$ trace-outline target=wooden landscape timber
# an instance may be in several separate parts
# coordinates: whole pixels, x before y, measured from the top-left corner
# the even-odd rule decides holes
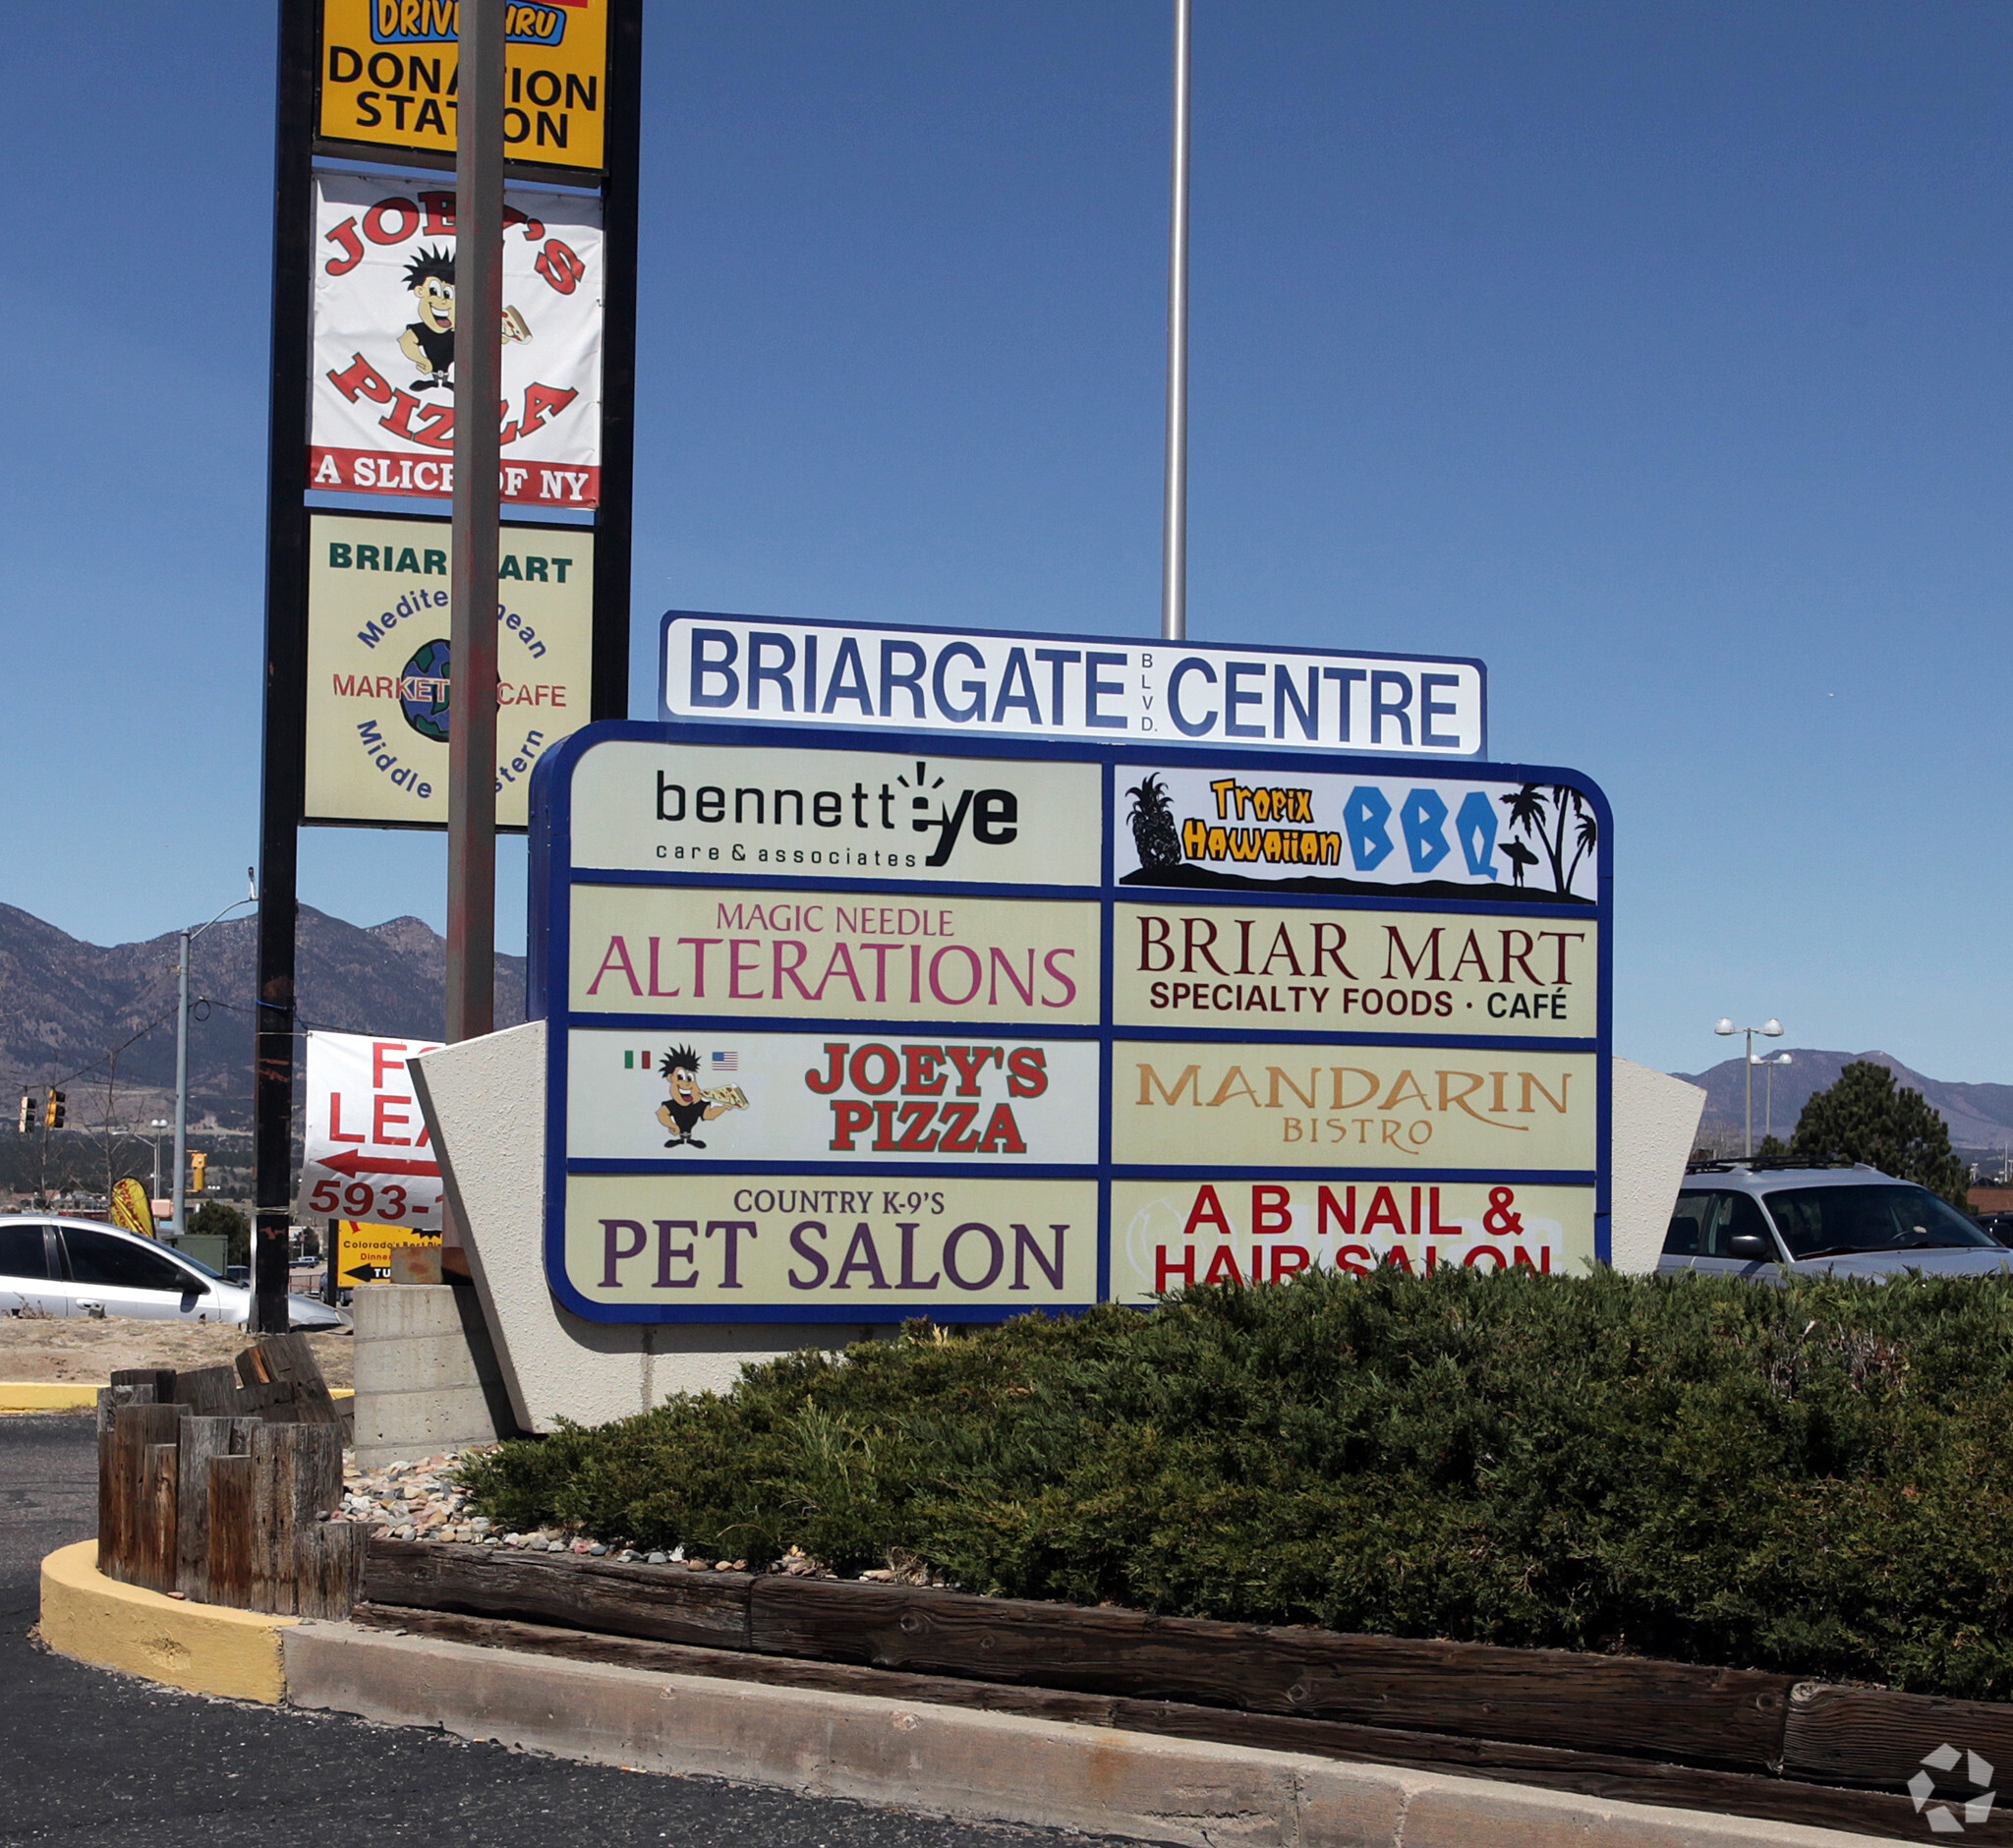
[[[340,1504],[346,1417],[330,1397],[303,1337],[268,1337],[240,1357],[238,1367],[116,1371],[98,1406],[99,1484],[98,1568],[108,1578],[195,1600],[273,1613],[345,1617],[361,1587],[367,1530],[325,1518]]]
[[[1944,1743],[2013,1766],[2013,1707],[1840,1687],[1752,1671],[1620,1657],[1233,1624],[777,1574],[706,1571],[374,1537],[357,1621],[472,1643],[640,1667],[973,1707],[1244,1746],[1483,1776],[1605,1797],[1920,1840],[1927,1824],[1905,1789],[1927,1754]],[[1998,1812],[1964,1828],[1968,1840],[2013,1844],[2013,1819]]]

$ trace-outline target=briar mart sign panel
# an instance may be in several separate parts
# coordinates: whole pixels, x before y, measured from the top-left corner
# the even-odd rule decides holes
[[[554,1296],[574,1312],[602,1321],[979,1320],[1150,1297],[1187,1281],[1277,1281],[1308,1267],[1508,1265],[1566,1271],[1606,1256],[1610,838],[1601,792],[1574,773],[1479,765],[1422,776],[1394,760],[969,741],[861,731],[780,742],[761,727],[591,725],[544,756],[534,781],[532,994],[548,1021],[546,1271]],[[1215,854],[1210,830],[1235,828],[1245,849]]]
[[[323,169],[316,174],[309,488],[400,496],[452,496],[456,376],[455,201],[452,189]],[[501,490],[506,502],[586,509],[599,505],[604,248],[601,202],[593,197],[511,187],[506,192],[503,256]]]
[[[448,522],[409,517],[311,514],[305,817],[308,822],[439,829],[446,827],[449,742],[453,716],[448,586],[451,551]],[[594,535],[584,528],[505,525],[501,530],[498,621],[497,824],[515,830],[527,826],[531,771],[541,754],[586,719],[591,697]]]
[[[455,152],[458,80],[457,0],[321,0],[320,76],[317,133],[324,139],[451,157]],[[549,165],[595,170],[604,165],[608,21],[608,0],[514,0],[503,8],[506,33],[505,157]]]
[[[672,611],[661,623],[661,717],[931,731],[963,737],[1223,745],[1291,750],[1471,757],[1486,749],[1486,669],[1477,661],[1064,636],[794,622]]]

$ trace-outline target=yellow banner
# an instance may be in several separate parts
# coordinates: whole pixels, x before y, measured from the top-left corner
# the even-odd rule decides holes
[[[322,0],[318,135],[329,139],[451,155],[456,151],[457,7],[454,0]],[[544,0],[539,4],[506,4],[505,158],[592,170],[604,166],[608,0]]]
[[[391,1250],[394,1246],[438,1245],[442,1235],[407,1227],[338,1219],[335,1256],[337,1283],[345,1288],[373,1281],[380,1281],[389,1276]]]
[[[572,892],[570,1006],[574,1011],[677,1015],[697,1013],[804,1020],[858,1017],[981,1021],[1024,1031],[1052,1023],[1095,1023],[1099,1016],[1099,911],[1096,902],[847,894],[575,885]]]
[[[1319,1031],[1590,1039],[1598,1033],[1598,938],[1592,920],[1237,905],[1178,903],[1119,904],[1115,920],[1114,1011],[1121,1025],[1281,1026]]]
[[[1362,1275],[1381,1262],[1420,1274],[1445,1267],[1527,1269],[1538,1274],[1584,1274],[1594,1257],[1594,1190],[1590,1187],[1482,1184],[1419,1184],[1395,1171],[1386,1180],[1340,1182],[1286,1175],[1273,1180],[1117,1181],[1113,1184],[1111,1291],[1115,1300],[1140,1302],[1168,1290],[1208,1283],[1279,1283],[1310,1267]]]
[[[1351,1167],[1387,1163],[1438,1169],[1590,1170],[1596,1165],[1596,1057],[1523,1049],[1513,1053],[1448,1048],[1121,1042],[1113,1048],[1112,1159],[1122,1164]]]
[[[672,1176],[571,1176],[566,1189],[565,1269],[571,1288],[592,1304],[732,1308],[741,1304],[777,1304],[776,1320],[787,1320],[792,1307],[831,1309],[858,1306],[865,1321],[891,1304],[955,1320],[959,1308],[1002,1306],[1022,1309],[1087,1303],[1097,1299],[1098,1204],[1095,1182],[928,1177],[870,1181],[679,1174]]]
[[[123,1178],[114,1184],[110,1203],[111,1223],[124,1230],[148,1237],[155,1237],[155,1225],[146,1186],[135,1178]]]

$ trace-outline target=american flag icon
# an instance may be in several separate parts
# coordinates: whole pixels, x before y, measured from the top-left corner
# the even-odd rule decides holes
[[[731,1050],[715,1050],[710,1055],[711,1069],[715,1072],[734,1071],[738,1069],[738,1052]]]

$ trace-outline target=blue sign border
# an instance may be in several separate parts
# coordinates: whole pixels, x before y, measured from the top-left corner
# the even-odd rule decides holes
[[[860,623],[812,618],[791,618],[670,608],[660,617],[656,692],[659,723],[756,726],[805,731],[800,715],[766,719],[743,713],[715,720],[671,712],[664,701],[670,626],[677,621],[767,623],[852,635],[916,633],[968,641],[976,634],[991,639],[1051,645],[1059,642],[1144,649],[1193,647],[1211,656],[1234,652],[1237,645],[1220,642],[1168,644],[1149,637],[1133,638],[1066,632],[956,628],[921,623]],[[1430,762],[1474,766],[1487,759],[1490,682],[1486,664],[1475,658],[1259,644],[1264,653],[1324,661],[1362,660],[1473,668],[1480,686],[1479,741],[1474,753],[1415,751],[1399,760],[1409,765]],[[1247,748],[1219,738],[1196,738],[1179,732],[1129,736],[1120,748],[1136,751],[1168,744],[1182,751],[1231,750],[1243,762],[1273,747],[1261,742]],[[1355,762],[1352,747],[1302,745],[1286,753],[1303,765],[1310,760],[1328,761],[1328,753]],[[1087,738],[1038,738],[975,731],[1000,743],[1040,742],[1097,750],[1100,742]],[[897,737],[905,734],[900,727],[871,729],[866,735]],[[956,738],[958,731],[933,729],[907,735]],[[811,728],[821,732],[849,729],[817,721]]]
[[[625,740],[698,747],[742,746],[789,748],[987,760],[1047,760],[1100,765],[1104,819],[1113,816],[1116,777],[1150,768],[1159,746],[993,738],[890,729],[864,730],[677,720],[603,722],[572,732],[538,761],[531,789],[527,1017],[547,1020],[544,1257],[548,1288],[563,1306],[586,1321],[607,1324],[871,1324],[929,1317],[946,1322],[996,1322],[1030,1311],[1023,1305],[887,1304],[619,1305],[593,1302],[571,1286],[562,1263],[567,1174],[657,1173],[859,1177],[860,1163],[721,1158],[654,1163],[566,1159],[567,1056],[572,1028],[641,1026],[661,1034],[667,1015],[572,1011],[564,1006],[573,884],[863,892],[1094,900],[1102,906],[1099,1024],[1043,1026],[1044,1039],[1095,1039],[1103,1046],[1099,1159],[1096,1164],[960,1162],[959,1176],[1078,1179],[1098,1185],[1098,1300],[1110,1299],[1110,1184],[1183,1171],[1111,1161],[1110,1067],[1115,1040],[1249,1043],[1253,1029],[1113,1024],[1113,906],[1173,896],[1194,905],[1265,903],[1285,909],[1332,909],[1338,905],[1501,917],[1504,902],[1203,888],[1116,885],[1112,831],[1104,829],[1099,886],[997,884],[741,871],[658,873],[572,867],[572,774],[581,757],[603,743]],[[1518,1184],[1594,1186],[1595,1256],[1611,1262],[1612,1060],[1612,812],[1600,786],[1576,770],[1455,759],[1323,756],[1216,746],[1224,770],[1518,782],[1574,789],[1587,800],[1598,824],[1596,896],[1592,904],[1512,900],[1520,915],[1591,919],[1599,925],[1597,1031],[1593,1039],[1546,1038],[1546,1049],[1596,1057],[1596,1166],[1594,1170],[1517,1171]],[[824,1018],[803,1022],[693,1013],[676,1016],[681,1030],[928,1033],[931,1021]],[[1528,1036],[1312,1032],[1265,1029],[1267,1043],[1470,1046],[1483,1050],[1528,1048]],[[1195,1163],[1195,1178],[1351,1182],[1391,1180],[1389,1166],[1302,1169]],[[1500,1169],[1408,1169],[1408,1182],[1473,1184],[1499,1181]],[[919,1178],[874,1165],[877,1186]],[[1093,1303],[1041,1304],[1042,1312],[1070,1314]],[[1190,765],[1209,746],[1171,746]]]

